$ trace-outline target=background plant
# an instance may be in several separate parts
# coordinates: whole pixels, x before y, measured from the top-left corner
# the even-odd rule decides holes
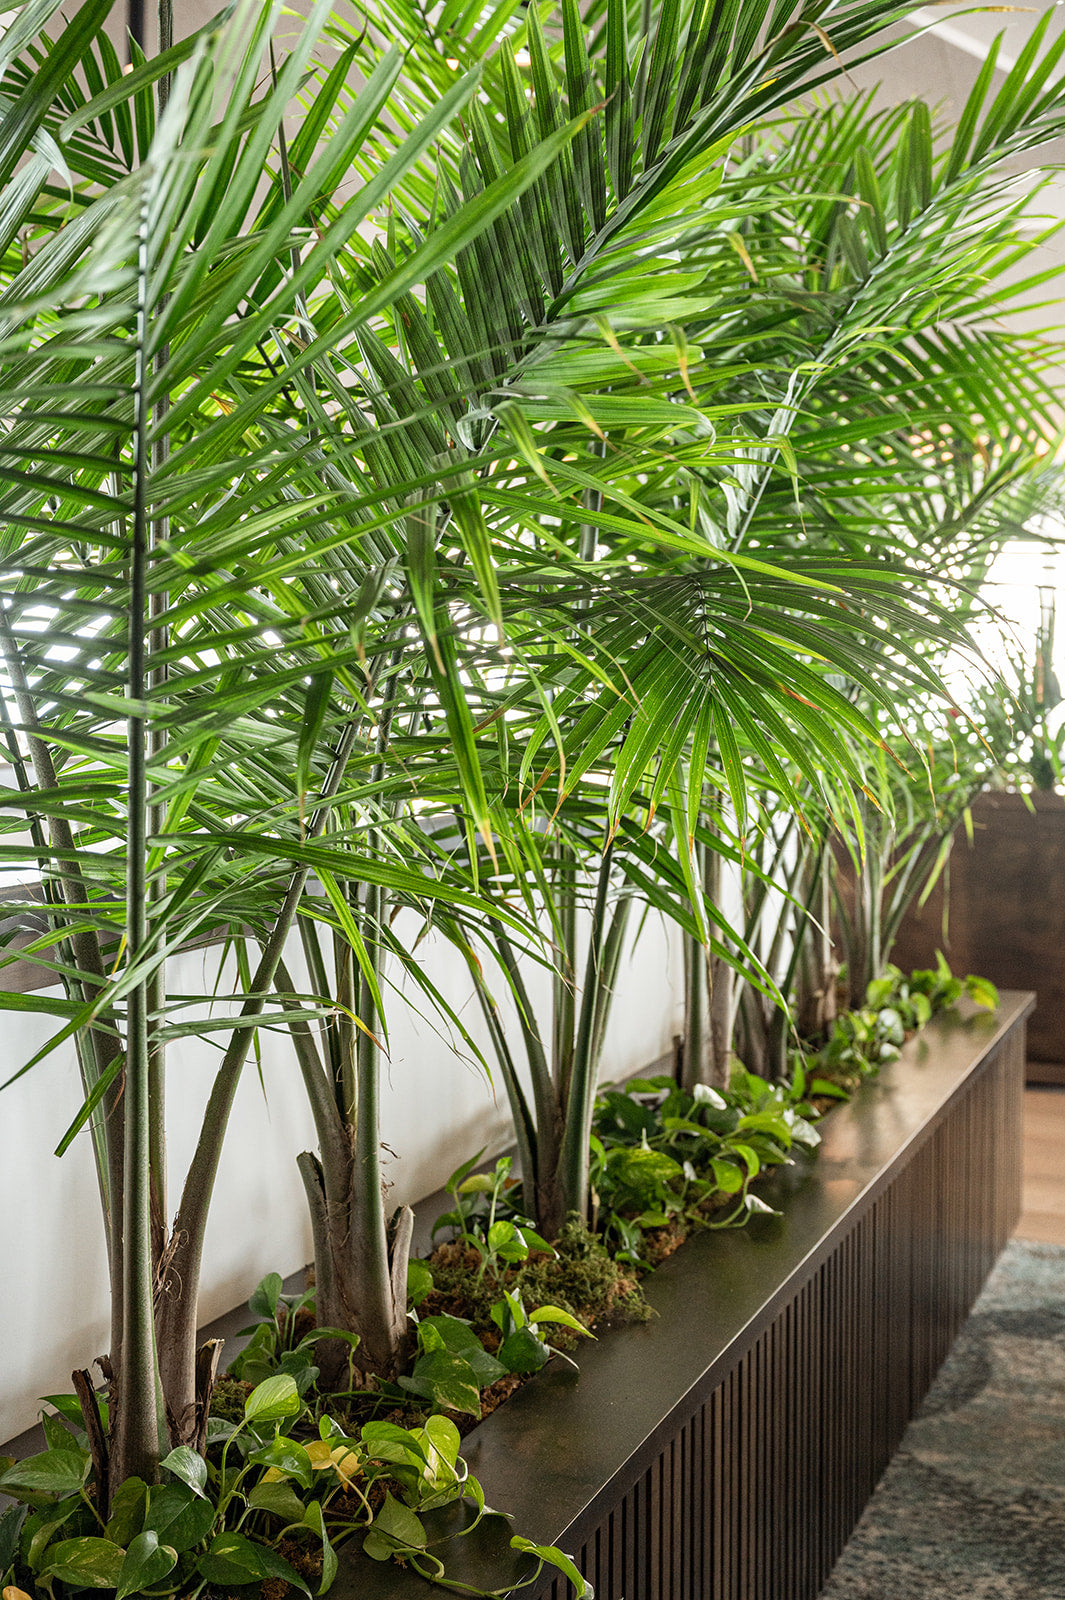
[[[736,170],[736,186],[757,196],[764,175],[777,204],[746,210],[728,239],[706,240],[720,273],[747,273],[736,321],[715,339],[712,327],[687,331],[720,359],[741,357],[744,340],[758,332],[760,361],[751,399],[783,442],[756,454],[726,493],[729,515],[720,537],[780,554],[781,543],[892,564],[913,586],[950,584],[958,619],[981,614],[977,591],[995,553],[1011,538],[1035,535],[1060,498],[1056,401],[1040,375],[1057,357],[1043,336],[1005,332],[997,317],[1004,303],[1039,293],[1044,275],[1017,276],[1029,248],[1023,206],[1000,165],[1061,118],[1052,78],[1061,51],[1039,25],[1021,62],[988,106],[989,73],[982,74],[954,135],[935,138],[927,109],[920,104],[873,113],[869,97],[830,104],[751,138]],[[748,787],[763,789],[767,825],[751,830],[750,853],[795,903],[782,917],[765,879],[751,881],[743,933],[792,1001],[794,1015],[808,1032],[831,1024],[839,955],[830,944],[839,838],[845,839],[863,883],[845,957],[852,970],[853,1004],[882,965],[907,898],[924,889],[965,801],[1027,730],[1026,695],[998,682],[952,708],[955,724],[932,711],[927,691],[900,681],[887,710],[855,669],[840,685],[880,727],[892,754],[871,754],[866,763],[868,795],[851,808],[812,786],[790,819],[781,815],[781,751],[754,750],[741,733],[732,761],[748,762]],[[718,1041],[706,1060],[706,962],[693,950],[687,964],[696,987],[689,1004],[689,1080],[725,1081],[730,1009],[738,1008],[741,1052],[760,1072],[782,1070],[788,1022],[749,987],[734,995],[727,967],[714,985]],[[837,194],[809,192],[795,182],[796,158],[816,152],[816,171]],[[899,617],[899,647],[946,662],[942,646],[910,635]],[[922,273],[943,266],[943,296],[923,298]],[[734,393],[748,390],[747,372],[737,363]]]
[[[599,1226],[625,1259],[639,1262],[648,1259],[643,1235],[658,1230],[742,1226],[753,1214],[771,1209],[749,1186],[762,1173],[788,1161],[793,1145],[814,1150],[820,1137],[808,1118],[809,1108],[785,1085],[774,1085],[736,1065],[729,1088],[722,1093],[700,1083],[689,1092],[667,1076],[631,1079],[623,1088],[607,1089],[596,1103],[593,1180]]]
[[[920,107],[876,118],[865,103],[804,118],[797,149],[809,160],[810,188],[795,201],[795,123],[730,151],[723,177],[708,166],[681,174],[677,159],[711,128],[727,139],[733,109],[689,97],[696,25],[682,50],[654,55],[634,95],[633,123],[588,123],[508,225],[497,224],[493,254],[471,252],[429,286],[429,308],[408,304],[394,334],[413,378],[407,426],[443,384],[458,427],[495,457],[475,485],[501,561],[500,594],[508,629],[506,653],[466,663],[478,729],[503,716],[481,758],[531,802],[558,775],[553,820],[588,778],[607,788],[607,819],[586,981],[587,1015],[575,1034],[572,1081],[564,1045],[546,1065],[560,1022],[533,1025],[527,996],[518,995],[521,1031],[532,1061],[535,1107],[513,1100],[523,1164],[536,1170],[538,1220],[550,1234],[563,1207],[584,1206],[595,1029],[617,829],[633,809],[667,813],[700,947],[707,943],[704,904],[721,850],[693,853],[708,783],[718,804],[702,825],[718,839],[723,798],[741,837],[748,827],[748,783],[772,783],[774,804],[849,820],[860,840],[863,740],[874,740],[887,681],[915,696],[937,688],[937,671],[921,640],[950,635],[942,599],[990,546],[983,517],[1046,443],[1045,389],[1025,389],[1023,450],[976,472],[980,428],[1013,440],[1018,408],[990,388],[975,410],[962,381],[977,344],[992,351],[996,380],[1017,369],[1018,346],[976,330],[1003,302],[993,274],[1022,253],[1021,207],[996,173],[1005,157],[1040,141],[1061,119],[1050,83],[1058,46],[1038,58],[1042,31],[981,125],[979,94],[948,156],[935,157],[927,113]],[[588,104],[592,85],[626,105],[626,16],[616,6],[588,41],[573,10],[553,38],[533,12],[486,69],[491,115],[473,117],[468,145],[450,156],[455,196],[485,183],[527,113],[541,133]],[[910,437],[917,412],[968,439],[969,509],[949,516],[931,561],[912,536],[927,493],[928,451]],[[801,32],[785,28],[761,57],[754,18],[721,31],[733,95],[752,62],[774,62],[773,111],[814,65]],[[412,46],[403,88],[412,109],[444,68],[420,21],[395,8]],[[573,959],[563,913],[553,917],[561,1029],[573,1011]],[[410,214],[431,230],[430,188],[421,169],[403,183]],[[885,521],[884,504],[910,462],[913,499]],[[933,347],[939,390],[934,396],[909,355]],[[522,731],[519,709],[533,681],[544,704]],[[870,15],[841,7],[833,26],[866,28]],[[523,632],[520,614],[538,584],[535,633]],[[666,104],[676,106],[675,141],[658,143]],[[529,552],[547,550],[562,570],[545,576]],[[692,948],[693,1005],[706,957]],[[810,887],[825,901],[825,849]],[[691,18],[679,7],[668,12],[680,38]],[[571,870],[563,848],[553,869],[562,885]],[[727,1071],[727,1025],[714,1069]],[[515,49],[528,52],[528,97]],[[639,214],[645,225],[636,244],[626,230]],[[928,331],[951,315],[950,337]]]

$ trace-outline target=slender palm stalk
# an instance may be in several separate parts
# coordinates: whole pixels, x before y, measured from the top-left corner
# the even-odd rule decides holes
[[[650,832],[641,824],[626,818],[603,851],[596,848],[604,827],[603,797],[591,784],[584,793],[565,802],[552,832],[515,830],[522,876],[510,882],[512,900],[521,894],[544,921],[544,948],[531,946],[497,921],[477,928],[469,919],[436,918],[460,947],[466,940],[468,963],[512,1113],[526,1204],[545,1237],[555,1237],[569,1216],[589,1217],[588,1156],[593,1112],[605,1037],[623,960],[627,957],[640,967],[630,936],[632,910],[641,900],[696,938],[691,886],[665,845],[661,828]],[[712,935],[703,934],[717,958],[733,961],[750,973],[756,966],[739,933],[726,925],[715,907],[700,906],[698,915],[715,928]],[[528,979],[530,958],[548,966],[552,980],[549,1006],[538,1009]],[[514,1008],[524,1070],[507,1030],[499,995],[508,993]],[[482,940],[492,951],[503,981],[498,992],[475,950]]]

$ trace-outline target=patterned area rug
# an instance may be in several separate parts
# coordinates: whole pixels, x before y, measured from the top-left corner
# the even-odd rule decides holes
[[[1015,1241],[1008,1246],[825,1588],[820,1600],[1065,1600],[1065,1247]]]

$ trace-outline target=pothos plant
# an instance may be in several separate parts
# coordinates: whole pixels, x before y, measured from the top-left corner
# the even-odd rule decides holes
[[[897,1058],[907,1037],[965,994],[977,1005],[993,1011],[999,998],[993,984],[977,977],[955,978],[941,954],[935,969],[914,971],[908,978],[892,965],[869,985],[861,1007],[838,1016],[826,1039],[822,1032],[789,1053],[787,1073],[775,1082],[748,1071],[734,1055],[725,1091],[697,1083],[690,1089],[666,1074],[636,1078],[599,1090],[590,1145],[593,1226],[614,1259],[647,1271],[694,1230],[740,1227],[773,1209],[755,1186],[773,1170],[817,1149],[821,1138],[815,1123],[833,1101],[849,1098],[861,1080]],[[455,1206],[438,1218],[433,1234],[448,1227],[464,1250],[471,1285],[489,1271],[499,1278],[518,1272],[532,1252],[549,1249],[522,1213],[525,1190],[511,1176],[511,1158],[500,1158],[493,1171],[477,1171],[480,1154],[458,1169],[447,1185]],[[412,1262],[411,1293],[415,1305],[425,1300],[440,1269],[434,1258]],[[462,1343],[473,1344],[470,1328],[463,1326]]]
[[[553,1353],[566,1356],[548,1343],[551,1330],[562,1326],[576,1336],[591,1337],[589,1330],[569,1310],[549,1303],[526,1308],[519,1286],[503,1282],[500,1268],[528,1258],[534,1249],[553,1256],[553,1249],[512,1218],[487,1221],[485,1227],[467,1227],[469,1185],[479,1192],[486,1181],[501,1184],[500,1166],[493,1181],[479,1174],[466,1178],[471,1162],[456,1174],[457,1210],[438,1220],[438,1228],[458,1221],[463,1242],[480,1255],[494,1296],[488,1314],[498,1333],[488,1346],[466,1317],[426,1312],[423,1303],[435,1284],[428,1262],[415,1258],[409,1262],[404,1303],[408,1324],[404,1369],[392,1381],[380,1376],[371,1388],[350,1387],[334,1397],[337,1382],[319,1366],[322,1346],[338,1338],[355,1350],[355,1337],[324,1326],[316,1306],[316,1285],[297,1295],[283,1295],[280,1275],[270,1274],[262,1280],[248,1303],[255,1320],[244,1332],[249,1341],[226,1370],[229,1383],[246,1384],[279,1374],[290,1375],[316,1416],[328,1414],[329,1406],[346,1405],[352,1414],[429,1407],[482,1419],[482,1392],[506,1376],[524,1377],[542,1368]]]
[[[937,953],[936,968],[915,970],[908,978],[892,964],[868,984],[862,1005],[841,1014],[818,1047],[804,1055],[796,1052],[792,1057],[794,1072],[811,1095],[840,1096],[852,1092],[859,1080],[897,1058],[906,1038],[941,1009],[951,1006],[964,995],[980,1007],[993,1012],[999,1002],[995,984],[976,975],[955,978],[941,951]]]
[[[639,1263],[647,1259],[643,1236],[656,1229],[742,1227],[752,1216],[772,1209],[750,1186],[760,1175],[790,1161],[793,1146],[813,1151],[821,1141],[803,1096],[790,1085],[770,1083],[735,1064],[724,1092],[699,1083],[689,1091],[665,1075],[630,1080],[623,1088],[607,1088],[597,1100],[592,1149],[592,1177],[597,1225],[621,1259]]]
[[[0,1582],[7,1600],[22,1600],[25,1585],[56,1600],[88,1589],[113,1591],[116,1600],[144,1594],[194,1596],[209,1587],[241,1587],[273,1580],[309,1597],[329,1591],[337,1572],[336,1543],[359,1532],[364,1552],[374,1560],[399,1560],[429,1579],[441,1579],[445,1569],[423,1515],[465,1496],[473,1501],[477,1512],[462,1530],[467,1534],[488,1514],[482,1490],[461,1459],[459,1431],[449,1418],[435,1413],[420,1427],[406,1429],[387,1421],[369,1421],[355,1437],[326,1414],[311,1429],[308,1410],[290,1373],[269,1375],[248,1393],[240,1420],[210,1419],[205,1455],[181,1445],[164,1457],[156,1482],[131,1475],[115,1491],[105,1520],[91,1487],[92,1453],[75,1396],[53,1396],[44,1420],[49,1449],[21,1461],[0,1461],[0,1490],[19,1502],[0,1515]],[[510,1547],[531,1558],[526,1583],[534,1583],[546,1562],[573,1581],[578,1595],[591,1598],[590,1588],[563,1553],[516,1535]]]

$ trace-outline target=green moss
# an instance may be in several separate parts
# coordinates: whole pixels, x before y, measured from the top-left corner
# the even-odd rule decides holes
[[[443,1312],[467,1318],[481,1337],[494,1346],[497,1332],[490,1316],[491,1306],[500,1299],[503,1289],[519,1292],[528,1310],[547,1303],[561,1307],[591,1329],[648,1319],[652,1313],[634,1277],[610,1257],[602,1242],[575,1219],[566,1225],[555,1242],[557,1257],[540,1254],[496,1278],[487,1273],[481,1279],[477,1277],[478,1257],[457,1243],[441,1246],[430,1260],[435,1288],[420,1309],[424,1312]],[[561,1328],[552,1328],[552,1342],[562,1347],[581,1341]]]
[[[236,1423],[243,1422],[245,1402],[253,1387],[252,1383],[224,1376],[216,1381],[211,1397],[210,1415]]]

